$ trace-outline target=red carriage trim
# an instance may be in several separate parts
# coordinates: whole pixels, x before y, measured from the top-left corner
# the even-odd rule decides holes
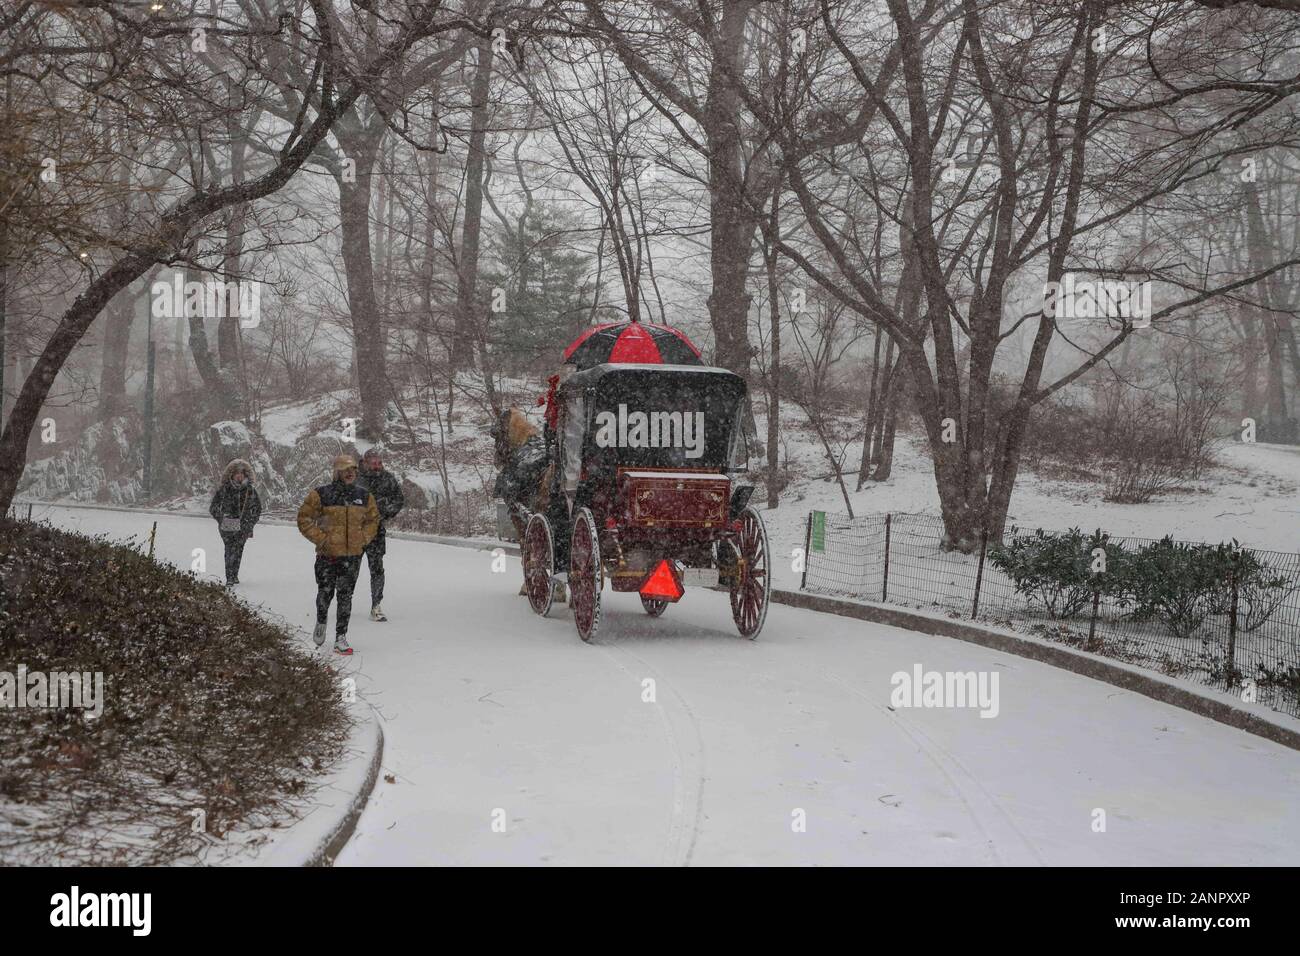
[[[609,355],[609,363],[663,364],[663,357],[651,334],[645,331],[639,325],[633,324],[619,335]]]
[[[585,342],[594,334],[603,330],[615,327],[626,323],[620,322],[612,322],[593,326],[585,330],[578,338],[573,341],[563,354],[563,358],[567,359]]]

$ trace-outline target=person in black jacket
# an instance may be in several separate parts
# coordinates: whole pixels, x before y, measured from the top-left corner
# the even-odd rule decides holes
[[[223,542],[226,584],[232,586],[240,583],[238,577],[245,541],[253,536],[253,529],[261,515],[261,503],[258,493],[253,487],[253,469],[247,461],[236,458],[226,467],[222,481],[214,493],[210,506],[210,514],[217,521],[219,533]]]
[[[364,551],[370,572],[370,586],[372,607],[370,616],[373,621],[388,621],[381,607],[385,582],[383,560],[386,549],[386,522],[396,516],[404,506],[404,498],[399,480],[390,472],[383,468],[382,455],[378,448],[372,447],[365,452],[357,483],[368,490],[374,497],[381,518],[377,534]]]

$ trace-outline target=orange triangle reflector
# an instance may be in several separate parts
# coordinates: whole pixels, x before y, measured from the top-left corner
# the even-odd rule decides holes
[[[678,578],[675,568],[667,559],[662,559],[643,583],[639,592],[641,597],[662,600],[675,604],[684,594],[684,588]]]

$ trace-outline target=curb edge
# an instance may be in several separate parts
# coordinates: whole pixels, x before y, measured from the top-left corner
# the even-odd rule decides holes
[[[1278,712],[1275,718],[1233,703],[1228,695],[1212,696],[1188,685],[1103,657],[1038,640],[1031,637],[952,620],[927,616],[900,608],[855,602],[801,592],[772,589],[773,603],[893,626],[929,635],[957,639],[1034,660],[1126,689],[1267,739],[1292,749],[1300,750],[1300,723]]]

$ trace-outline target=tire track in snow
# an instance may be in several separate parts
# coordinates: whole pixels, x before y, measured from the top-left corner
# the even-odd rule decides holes
[[[656,699],[654,706],[668,742],[673,766],[673,802],[664,852],[664,866],[689,866],[702,828],[705,762],[703,739],[695,713],[680,692],[643,658],[621,645],[595,644],[613,664],[625,672],[640,687],[645,675],[655,679]],[[668,710],[658,698],[660,688],[667,688],[688,718],[695,745],[693,753],[682,747],[681,736],[674,729]],[[614,651],[629,656],[641,666],[644,674],[639,678],[615,656]]]
[[[840,687],[882,713],[888,723],[909,739],[935,766],[966,809],[972,820],[985,839],[995,862],[1004,865],[1046,865],[1038,850],[1024,834],[1003,806],[959,759],[919,727],[906,725],[899,715],[835,674],[823,671],[820,676]],[[1013,849],[1014,859],[1003,860],[1001,850]],[[1023,846],[1023,852],[1014,851],[1016,844]],[[958,776],[968,782],[965,786],[957,780]],[[1002,830],[1002,838],[992,831]],[[977,811],[975,804],[981,805],[982,812]],[[1007,830],[1012,838],[1006,839]],[[972,789],[979,792],[973,796]]]

